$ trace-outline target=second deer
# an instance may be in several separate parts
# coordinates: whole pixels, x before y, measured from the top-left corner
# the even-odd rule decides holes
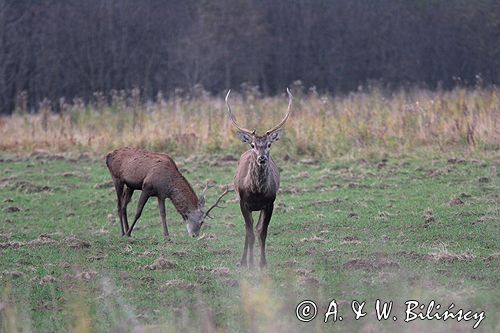
[[[236,134],[243,142],[249,144],[251,149],[242,154],[239,161],[234,180],[235,190],[238,192],[240,200],[240,209],[245,221],[246,232],[244,249],[241,261],[241,266],[247,266],[247,255],[249,267],[253,267],[253,249],[255,238],[253,230],[253,222],[252,211],[260,211],[259,220],[256,229],[259,237],[260,249],[260,267],[263,268],[267,266],[265,251],[265,246],[268,227],[272,216],[276,195],[279,189],[280,181],[280,177],[278,168],[270,155],[271,144],[279,139],[282,132],[282,127],[289,117],[292,103],[292,95],[287,88],[289,100],[287,113],[279,124],[269,130],[263,135],[257,135],[255,130],[249,130],[238,125],[232,111],[228,100],[230,92],[229,90],[225,99],[229,118],[238,130]]]
[[[132,231],[149,197],[154,196],[158,198],[158,205],[165,238],[169,237],[168,227],[166,222],[165,199],[170,198],[174,206],[185,222],[187,230],[190,236],[197,237],[206,217],[210,217],[209,212],[216,207],[224,195],[228,193],[227,189],[208,210],[204,211],[205,200],[204,196],[207,186],[199,198],[194,191],[191,186],[178,169],[175,163],[168,155],[131,148],[120,148],[109,153],[106,157],[106,163],[111,174],[117,195],[117,208],[121,226],[121,235],[131,236]],[[132,197],[134,190],[142,191],[133,223],[129,228],[126,208]]]

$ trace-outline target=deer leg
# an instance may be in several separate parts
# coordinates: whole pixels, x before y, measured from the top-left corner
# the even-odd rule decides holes
[[[126,185],[123,192],[122,205],[122,209],[121,213],[122,217],[122,223],[125,233],[127,233],[129,228],[127,213],[127,207],[131,200],[134,190],[130,188]]]
[[[240,201],[240,205],[241,211],[245,221],[246,234],[245,237],[245,243],[242,258],[240,264],[243,268],[247,266],[247,252],[249,255],[249,265],[251,269],[253,266],[253,247],[255,239],[253,228],[253,218],[250,210],[245,206],[243,202]]]
[[[273,211],[273,204],[270,204],[263,209],[260,213],[259,221],[257,225],[257,231],[259,235],[259,240],[261,253],[260,262],[260,268],[266,268],[267,264],[265,253],[265,244],[267,235],[267,231],[269,223],[271,219]]]
[[[128,230],[126,234],[126,235],[130,237],[133,229],[137,221],[140,217],[142,213],[144,206],[151,195],[151,194],[148,190],[144,189],[143,188],[141,195],[139,199],[138,205],[135,217],[133,222],[131,226]]]
[[[122,206],[122,202],[124,186],[125,184],[117,179],[114,178],[113,181],[115,188],[115,189],[117,196],[117,210],[119,217],[120,221],[121,233],[122,236],[125,235],[124,224],[123,226]]]
[[[158,204],[160,212],[160,216],[163,228],[163,233],[165,238],[167,238],[169,237],[168,226],[167,228],[166,218],[165,199],[166,198],[162,198],[158,197]]]

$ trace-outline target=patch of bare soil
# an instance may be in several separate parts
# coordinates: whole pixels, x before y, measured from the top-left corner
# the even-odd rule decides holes
[[[303,238],[299,241],[303,243],[307,242],[320,243],[325,243],[328,241],[325,239],[320,237],[314,236],[310,238]]]
[[[373,260],[363,259],[358,259],[350,260],[342,266],[346,269],[351,270],[363,269],[364,270],[377,270],[387,268],[398,268],[401,266],[395,261],[393,261],[386,258],[377,258]]]
[[[45,285],[51,283],[55,283],[56,281],[56,280],[53,276],[49,275],[45,275],[47,276],[42,277],[40,281],[39,280],[39,285]]]
[[[107,216],[107,220],[109,224],[115,224],[117,220],[117,219],[114,214],[108,214]]]
[[[472,254],[467,252],[459,253],[452,253],[445,251],[441,251],[437,252],[428,254],[425,258],[428,260],[436,262],[448,262],[465,261],[469,261],[475,259],[475,256]]]
[[[197,273],[211,272],[212,269],[209,268],[205,266],[198,266],[200,267],[196,267],[192,270]]]
[[[74,276],[75,279],[83,282],[87,282],[91,280],[96,276],[97,276],[97,272],[92,270],[88,271],[83,271],[76,274]]]
[[[429,170],[426,174],[427,177],[437,177],[441,176],[450,172],[450,169],[446,167],[445,168],[441,168],[433,170]]]
[[[44,234],[40,234],[38,238],[31,240],[26,243],[27,246],[32,247],[44,245],[50,245],[58,243],[48,235]]]
[[[211,270],[211,273],[220,277],[225,277],[230,275],[230,269],[226,267],[219,267]]]
[[[306,192],[306,190],[296,187],[290,186],[292,187],[280,188],[279,191],[280,193],[289,194],[298,194]]]
[[[426,255],[417,253],[413,251],[401,251],[396,253],[396,256],[399,256],[412,259],[417,260],[425,259]]]
[[[49,186],[36,184],[26,181],[17,181],[10,186],[10,189],[15,190],[26,193],[35,193],[46,192],[51,190]]]
[[[309,178],[310,176],[310,175],[307,171],[304,171],[300,172],[296,175],[290,177],[290,179],[295,180]]]
[[[160,287],[160,290],[163,291],[170,289],[175,289],[188,290],[192,290],[196,288],[196,285],[192,283],[185,282],[184,280],[178,279],[174,279],[168,281]]]
[[[181,257],[186,257],[188,256],[188,252],[184,251],[176,251],[172,252],[173,257],[174,256]]]
[[[73,236],[70,236],[65,239],[66,246],[67,245],[72,248],[77,249],[89,248],[91,246],[89,242],[79,239]]]
[[[115,187],[113,181],[106,181],[104,182],[95,184],[94,187],[96,189],[107,189]]]
[[[11,181],[17,179],[17,177],[15,176],[11,176],[7,177],[0,179],[0,188],[4,187],[10,184]]]
[[[222,279],[221,282],[224,285],[228,287],[234,288],[235,287],[239,287],[239,281],[235,279]]]
[[[198,240],[216,240],[217,238],[218,237],[214,234],[210,233],[206,234],[204,234],[199,237],[198,236]]]
[[[454,198],[452,199],[447,203],[451,206],[460,206],[464,205],[464,203],[461,199],[457,197],[458,198]]]
[[[339,198],[335,198],[335,199],[328,200],[324,200],[316,201],[310,203],[309,206],[317,207],[319,206],[336,204],[341,203],[343,200]]]
[[[494,253],[486,257],[484,260],[490,262],[496,261],[500,261],[500,252],[495,252],[497,253]]]
[[[314,272],[311,270],[300,268],[296,269],[295,268],[295,273],[300,276],[307,276],[312,274]]]
[[[87,179],[88,177],[88,176],[81,172],[62,172],[64,173],[60,173],[57,175],[66,178],[73,178],[71,177],[82,179]]]
[[[18,249],[16,248],[20,248],[23,244],[23,243],[15,241],[9,241],[1,243],[0,244],[0,249],[13,248]]]
[[[318,164],[318,161],[314,159],[303,159],[299,161],[301,164],[310,165]]]
[[[307,276],[302,276],[298,279],[298,283],[300,286],[307,287],[318,287],[320,286],[320,282],[318,278],[314,276],[310,275],[305,275]]]
[[[346,236],[348,237],[344,237],[341,243],[342,244],[352,245],[353,244],[360,244],[363,242],[356,237],[354,236]]]
[[[18,212],[22,210],[18,207],[14,206],[10,206],[4,209],[4,211],[8,213]]]
[[[479,183],[488,183],[490,182],[490,178],[486,177],[480,177],[478,180]]]
[[[359,217],[359,215],[358,214],[354,212],[350,212],[348,215],[348,217],[355,219],[358,219]]]
[[[430,225],[431,223],[435,222],[435,218],[433,214],[433,210],[431,208],[427,208],[424,212],[423,216],[424,222],[426,227]]]
[[[175,262],[169,261],[162,257],[158,257],[152,264],[144,266],[143,269],[148,270],[165,270],[174,268],[176,266]]]
[[[2,271],[1,273],[0,271],[0,276],[16,278],[19,278],[23,276],[24,274],[22,272],[16,271]]]

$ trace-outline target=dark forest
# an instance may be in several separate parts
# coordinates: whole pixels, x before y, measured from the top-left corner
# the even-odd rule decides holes
[[[60,97],[91,99],[95,92],[139,88],[143,99],[154,99],[160,91],[167,97],[176,91],[188,92],[196,85],[215,95],[229,88],[237,89],[244,83],[259,87],[263,94],[270,95],[281,92],[294,81],[301,80],[304,86],[335,94],[356,90],[359,86],[374,82],[390,89],[416,85],[431,88],[449,88],[456,85],[497,84],[500,80],[500,2],[493,0],[423,0],[419,1],[397,0],[364,1],[358,0],[301,1],[225,0],[211,1],[103,0],[26,1],[0,0],[0,113],[12,113],[21,93],[28,102],[30,109],[36,110],[45,97],[56,104]]]

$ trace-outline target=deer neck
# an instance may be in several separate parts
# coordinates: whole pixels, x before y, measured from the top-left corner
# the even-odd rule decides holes
[[[263,166],[258,164],[255,158],[253,158],[250,167],[250,175],[251,187],[254,192],[261,193],[266,192],[269,187],[269,165],[270,161]]]
[[[170,198],[174,206],[180,215],[185,219],[186,219],[188,215],[198,209],[198,198],[197,196],[189,184],[185,180],[182,182],[177,182],[173,188],[171,193]]]

